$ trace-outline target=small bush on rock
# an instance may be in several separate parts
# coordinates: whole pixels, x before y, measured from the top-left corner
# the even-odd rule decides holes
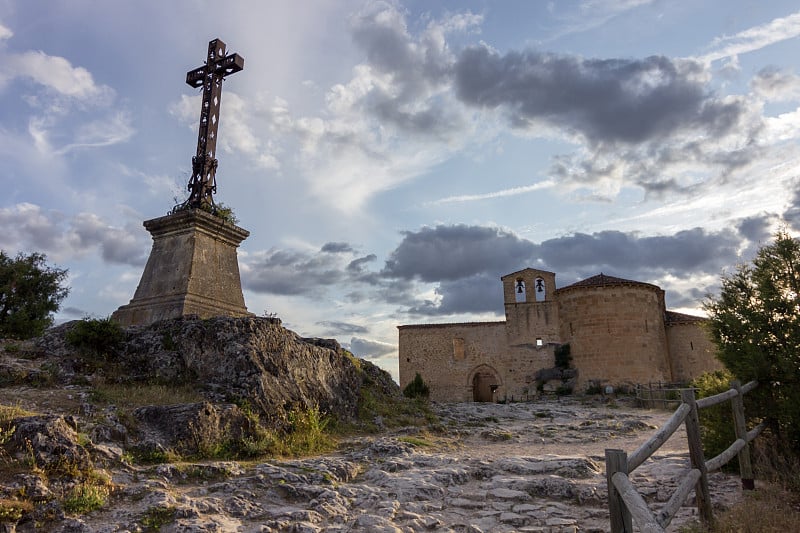
[[[73,328],[66,333],[66,341],[69,345],[87,352],[92,355],[107,359],[109,354],[118,349],[125,339],[125,334],[120,325],[109,317],[102,319],[85,319],[77,322]]]
[[[570,368],[571,362],[572,360],[570,344],[566,343],[558,346],[554,352],[554,361],[557,368],[565,369]]]
[[[428,398],[430,393],[429,386],[424,381],[420,374],[417,372],[413,380],[403,389],[403,395],[409,398]]]

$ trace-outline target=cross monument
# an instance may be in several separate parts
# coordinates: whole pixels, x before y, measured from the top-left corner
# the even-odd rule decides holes
[[[242,291],[236,250],[240,243],[249,236],[249,232],[218,216],[213,196],[216,191],[215,175],[217,166],[216,149],[222,83],[225,77],[243,69],[244,59],[237,54],[226,55],[226,45],[219,38],[209,42],[207,59],[204,66],[188,71],[185,82],[195,88],[203,87],[203,93],[196,155],[192,159],[192,176],[188,184],[189,198],[173,208],[170,214],[143,222],[153,238],[153,245],[139,284],[132,300],[115,311],[111,317],[124,326],[149,324],[158,321],[192,314],[205,318],[223,315],[236,317],[253,315],[246,310]]]
[[[216,191],[215,175],[218,164],[216,157],[216,147],[223,79],[227,76],[240,71],[244,68],[244,59],[238,54],[226,55],[226,44],[218,38],[209,42],[206,64],[186,73],[186,83],[194,88],[203,87],[201,110],[196,154],[192,159],[192,175],[188,184],[189,198],[174,209],[199,208],[214,209],[213,195]]]

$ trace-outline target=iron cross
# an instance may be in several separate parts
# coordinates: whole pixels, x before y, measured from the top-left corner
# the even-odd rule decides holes
[[[192,174],[188,186],[190,196],[184,203],[176,207],[176,210],[188,208],[202,208],[213,211],[215,207],[212,195],[216,192],[215,175],[218,163],[216,156],[217,133],[219,122],[219,114],[223,79],[227,76],[242,70],[244,66],[244,59],[238,54],[226,55],[226,44],[218,38],[209,42],[207,58],[205,65],[187,72],[186,83],[194,88],[203,87],[203,93],[196,154],[192,159]]]

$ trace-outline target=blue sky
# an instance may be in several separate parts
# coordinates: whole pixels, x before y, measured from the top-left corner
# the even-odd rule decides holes
[[[196,142],[201,94],[185,84],[185,72],[202,64],[209,40],[219,38],[245,58],[245,69],[224,82],[218,144],[217,200],[231,206],[250,235],[238,252],[247,307],[256,314],[274,313],[302,336],[332,337],[397,375],[397,324],[502,319],[501,275],[530,266],[556,272],[559,287],[599,273],[659,284],[671,309],[698,313],[705,295],[717,291],[720,274],[745,260],[779,228],[800,231],[800,74],[800,10],[795,2],[708,1],[684,2],[649,0],[394,2],[323,0],[218,3],[195,0],[123,2],[0,0],[0,227],[0,247],[8,253],[38,251],[69,272],[71,291],[57,319],[106,316],[132,298],[152,242],[141,221],[163,215],[184,198]]]

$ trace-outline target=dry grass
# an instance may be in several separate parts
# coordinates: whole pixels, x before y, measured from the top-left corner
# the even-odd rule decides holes
[[[727,511],[715,513],[715,524],[709,533],[752,533],[791,532],[800,531],[800,459],[784,452],[787,446],[781,446],[774,438],[764,435],[756,440],[752,454],[757,481],[755,491],[745,491],[741,501]],[[699,533],[704,531],[697,523],[680,531],[687,533]]]
[[[789,492],[776,483],[757,483],[757,490],[744,493],[742,500],[729,510],[715,514],[715,523],[708,533],[785,533],[797,531],[800,526],[800,495]],[[697,523],[681,530],[685,533],[699,533],[704,531]]]
[[[184,385],[176,386],[137,384],[105,384],[99,383],[94,386],[92,393],[92,398],[95,402],[113,404],[122,407],[137,407],[145,405],[168,405],[182,403],[193,403],[205,401],[202,395],[193,387]]]

